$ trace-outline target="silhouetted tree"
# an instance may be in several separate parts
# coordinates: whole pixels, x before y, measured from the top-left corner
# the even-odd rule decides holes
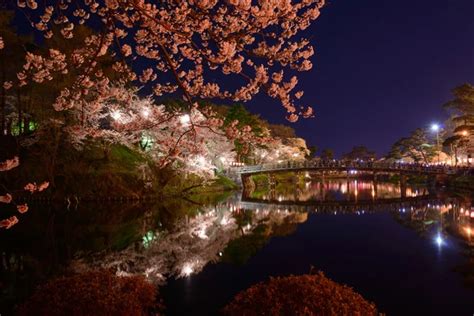
[[[369,160],[373,160],[377,157],[375,151],[373,151],[369,150],[366,146],[354,146],[350,152],[343,155],[343,159],[346,160],[354,161],[359,160],[363,160],[367,161]]]
[[[331,149],[328,148],[324,149],[321,153],[321,158],[324,160],[329,160],[334,159],[334,151]]]

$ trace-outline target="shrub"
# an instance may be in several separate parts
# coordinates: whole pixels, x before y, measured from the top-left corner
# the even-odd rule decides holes
[[[223,310],[223,314],[231,316],[237,315],[241,316],[264,315],[359,315],[365,316],[378,314],[375,305],[367,301],[360,295],[347,286],[338,284],[325,277],[321,271],[316,274],[310,274],[299,276],[293,276],[272,278],[267,282],[261,282],[237,294],[232,301]]]
[[[39,287],[28,301],[19,308],[19,315],[67,315],[71,316],[80,315],[158,315],[162,309],[157,297],[157,288],[146,281],[144,277],[139,276],[123,277],[117,276],[110,272],[101,270],[54,279]]]

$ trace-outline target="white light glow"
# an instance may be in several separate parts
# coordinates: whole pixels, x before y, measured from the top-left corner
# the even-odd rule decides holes
[[[111,117],[115,120],[117,121],[120,120],[120,119],[122,115],[120,112],[121,111],[115,110],[117,111],[113,111],[111,114]]]
[[[150,114],[150,110],[148,108],[144,108],[141,113],[144,118],[148,118]]]
[[[192,264],[185,264],[183,268],[182,269],[182,274],[186,276],[186,277],[191,275],[193,273],[193,269],[191,265]]]
[[[184,125],[188,124],[190,121],[190,116],[187,114],[185,114],[180,117],[180,122]]]
[[[435,123],[431,125],[431,130],[437,132],[440,128],[441,127],[437,124]]]

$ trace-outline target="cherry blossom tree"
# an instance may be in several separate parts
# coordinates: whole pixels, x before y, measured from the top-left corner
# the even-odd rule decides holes
[[[31,81],[41,83],[74,71],[78,76],[71,86],[62,90],[54,105],[55,110],[70,109],[77,100],[91,99],[89,93],[92,87],[105,88],[111,80],[102,69],[101,59],[111,56],[115,59],[113,69],[119,76],[118,81],[123,84],[131,82],[141,85],[149,85],[156,96],[173,93],[179,89],[191,106],[196,98],[225,98],[237,101],[247,101],[261,91],[273,98],[278,99],[286,110],[288,120],[294,123],[300,116],[311,117],[314,111],[308,106],[299,106],[294,102],[303,96],[303,91],[295,91],[298,80],[295,73],[312,69],[310,58],[314,53],[314,49],[302,34],[320,14],[324,0],[302,0],[293,2],[288,0],[221,0],[162,1],[158,3],[145,0],[107,0],[103,1],[87,0],[74,1],[54,0],[37,1],[33,0],[17,0],[17,9],[21,11],[31,25],[47,39],[58,37],[69,39],[74,37],[78,25],[87,24],[98,31],[68,52],[52,47],[45,53],[26,52],[24,67],[17,75],[19,86],[26,85]],[[215,81],[228,76],[236,79],[219,81],[233,83],[228,86]],[[0,39],[0,49],[4,45]]]
[[[90,92],[99,95],[93,98],[93,102],[79,100],[72,102],[72,106],[69,110],[71,123],[64,127],[72,143],[78,148],[82,148],[90,138],[98,138],[108,144],[121,144],[131,147],[136,147],[145,137],[152,145],[146,153],[160,168],[172,166],[187,172],[208,176],[213,175],[213,170],[218,168],[223,169],[235,160],[234,140],[247,144],[250,147],[254,145],[268,143],[271,138],[266,134],[256,136],[248,125],[240,127],[237,120],[232,121],[230,125],[224,126],[223,121],[210,107],[193,107],[190,111],[174,110],[166,109],[165,105],[155,103],[151,97],[142,98],[137,95],[137,89],[129,88],[122,86],[106,86]],[[89,106],[81,106],[87,102]]]

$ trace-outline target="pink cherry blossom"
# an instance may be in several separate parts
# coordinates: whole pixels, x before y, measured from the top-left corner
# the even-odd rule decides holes
[[[0,228],[10,229],[13,226],[18,223],[18,218],[15,216],[11,216],[11,217],[0,221]]]
[[[89,36],[66,52],[52,50],[46,53],[27,52],[23,69],[17,73],[18,85],[23,86],[31,82],[42,83],[62,74],[74,72],[77,76],[75,82],[68,89],[69,93],[60,95],[53,107],[59,111],[71,108],[75,102],[88,97],[92,85],[108,79],[100,61],[103,56],[121,56],[113,66],[115,80],[120,83],[150,84],[156,96],[174,93],[178,88],[188,102],[200,98],[226,98],[238,101],[248,101],[257,94],[263,92],[278,100],[289,114],[293,122],[299,114],[294,103],[301,95],[292,92],[297,83],[296,77],[288,77],[284,70],[300,72],[310,70],[313,66],[310,60],[314,53],[314,49],[302,34],[319,15],[325,0],[284,1],[268,0],[255,1],[245,0],[217,1],[213,0],[172,1],[164,0],[158,5],[148,0],[64,1],[58,6],[55,0],[36,1],[32,0],[18,0],[18,7],[25,10],[35,29],[47,38],[61,36],[67,39],[73,38],[78,24],[92,24],[93,28],[101,31]],[[213,80],[218,73],[235,77],[229,84]]]
[[[8,194],[1,196],[0,197],[0,203],[5,203],[7,204],[11,202],[12,201],[12,197],[11,194],[6,193]]]
[[[18,166],[19,164],[19,159],[16,155],[16,157],[7,160],[3,162],[0,162],[0,172],[3,171],[7,171],[12,169]]]

